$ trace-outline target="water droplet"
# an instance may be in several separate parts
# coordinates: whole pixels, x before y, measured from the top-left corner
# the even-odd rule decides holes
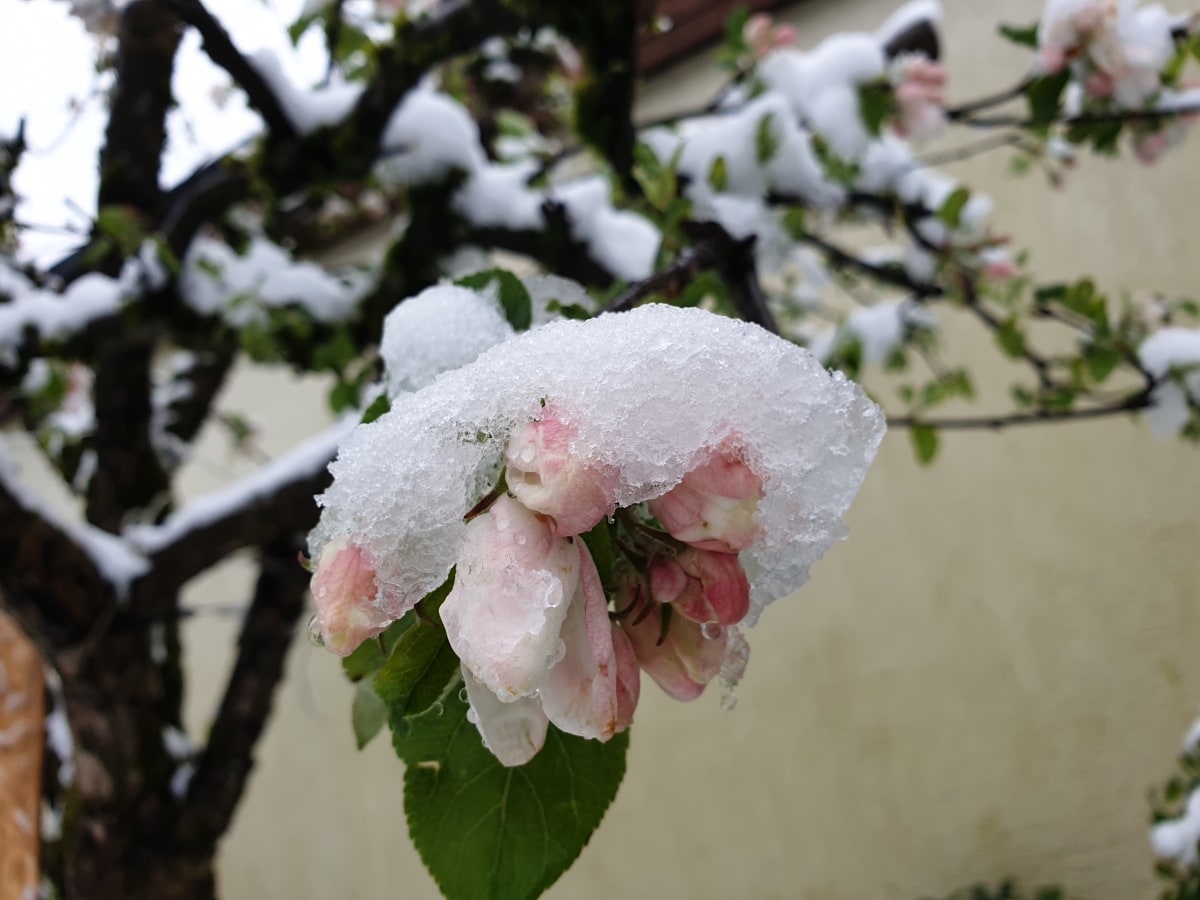
[[[309,620],[307,628],[307,634],[310,644],[316,647],[325,647],[325,642],[321,632],[320,624],[317,615],[314,614]]]
[[[615,525],[616,523],[615,515],[609,515],[607,518],[607,523],[610,525]]]
[[[467,703],[469,702],[469,698],[466,686],[462,687],[458,693],[458,698],[460,702]]]
[[[440,717],[444,712],[444,706],[442,702],[438,701],[429,707],[428,712],[435,717]]]
[[[725,691],[722,695],[720,703],[721,709],[725,711],[733,711],[737,705],[738,699],[735,693],[731,689]]]
[[[719,623],[713,621],[701,624],[701,633],[704,639],[711,640],[719,638],[722,634],[723,630]]]

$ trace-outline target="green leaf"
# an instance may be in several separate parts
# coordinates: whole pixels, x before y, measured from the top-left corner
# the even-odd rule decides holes
[[[467,276],[458,280],[456,284],[482,292],[494,282],[498,284],[498,298],[507,319],[516,331],[526,331],[532,323],[532,300],[523,283],[512,273],[502,269],[492,269]]]
[[[995,338],[998,345],[1005,354],[1012,358],[1019,358],[1025,353],[1025,336],[1015,320],[1011,319],[1000,323],[995,332]]]
[[[783,216],[783,226],[790,238],[795,241],[801,241],[806,233],[806,212],[803,206],[789,206]]]
[[[349,680],[357,682],[377,672],[384,666],[391,651],[398,639],[416,620],[415,614],[411,613],[391,624],[377,639],[366,641],[350,654],[342,660],[343,672]]]
[[[1039,45],[1038,38],[1039,22],[1024,27],[1001,24],[998,29],[1001,35],[1016,44],[1036,50]]]
[[[920,424],[914,424],[910,430],[915,454],[920,464],[927,465],[933,461],[938,453],[940,441],[938,431],[931,426]]]
[[[1102,383],[1121,364],[1124,358],[1120,350],[1112,347],[1091,347],[1087,355],[1087,365],[1090,376],[1097,383]]]
[[[727,186],[728,180],[728,170],[726,161],[723,155],[718,155],[713,161],[709,170],[708,177],[708,182],[711,188],[717,192],[723,192]]]
[[[315,13],[301,16],[297,21],[291,24],[287,29],[289,37],[293,45],[298,44],[299,40],[308,29],[322,14],[324,10]]]
[[[390,402],[386,393],[379,395],[367,408],[364,412],[361,420],[362,424],[368,424],[375,421],[383,415],[390,411]]]
[[[339,380],[330,391],[329,400],[330,409],[336,413],[341,413],[358,405],[358,391],[355,384]]]
[[[1037,123],[1050,123],[1059,116],[1062,95],[1070,79],[1070,69],[1065,69],[1056,75],[1032,79],[1026,91],[1026,95],[1030,109],[1031,116]]]
[[[610,806],[624,775],[629,734],[617,735],[606,744],[565,734],[550,726],[543,749],[526,765],[507,769],[484,747],[477,729],[466,719],[467,703],[456,694],[447,701],[442,714],[421,716],[402,749],[406,764],[404,800],[410,835],[427,868],[448,900],[532,900],[548,889],[578,856]]]
[[[363,749],[382,729],[387,719],[387,707],[375,692],[370,682],[363,680],[356,687],[351,710],[352,724],[358,749]]]
[[[129,207],[121,205],[109,205],[98,208],[96,226],[99,232],[113,239],[120,248],[127,252],[138,248],[145,230],[136,213]]]
[[[968,189],[959,187],[948,196],[937,213],[937,218],[951,228],[957,228],[960,224],[962,210],[970,199],[970,194]]]
[[[877,137],[882,133],[884,123],[893,113],[895,106],[893,87],[885,79],[859,87],[859,112],[864,125],[870,134]]]
[[[602,519],[593,529],[582,535],[584,541],[595,564],[602,583],[607,590],[611,587],[612,577],[616,559],[610,524],[607,519]]]
[[[564,304],[557,300],[551,300],[546,303],[546,308],[548,312],[557,314],[566,319],[581,321],[589,319],[593,316],[590,311],[581,305],[568,303]]]
[[[460,664],[449,643],[444,629],[438,621],[424,619],[414,611],[415,621],[397,640],[384,666],[375,677],[374,689],[387,708],[389,724],[394,733],[397,744],[408,734],[411,718],[441,707],[459,680]],[[421,609],[425,616],[434,616],[453,585],[453,574],[445,583],[422,601]]]
[[[756,127],[755,141],[757,162],[761,165],[765,165],[771,161],[780,149],[780,141],[772,126],[774,119],[774,113],[767,113],[760,118]]]

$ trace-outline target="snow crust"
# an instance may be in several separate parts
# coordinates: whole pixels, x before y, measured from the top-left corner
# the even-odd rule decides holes
[[[156,525],[131,525],[125,529],[124,538],[145,555],[151,555],[170,545],[186,535],[254,502],[258,498],[269,495],[285,484],[306,478],[320,471],[335,454],[338,444],[354,427],[358,417],[349,416],[226,488],[197,497]]]
[[[912,0],[896,10],[874,34],[882,45],[886,45],[890,40],[912,27],[922,22],[929,22],[936,26],[940,24],[942,17],[942,8],[939,0]]]
[[[1155,856],[1161,859],[1170,859],[1184,867],[1190,867],[1198,862],[1198,845],[1200,845],[1200,788],[1195,788],[1188,797],[1182,814],[1179,818],[1158,823],[1151,829],[1151,843]]]
[[[93,320],[115,313],[120,309],[124,292],[122,282],[97,273],[85,275],[68,286],[61,294],[37,288],[18,272],[0,264],[0,296],[8,295],[12,301],[0,305],[0,362],[10,365],[16,363],[17,353],[26,329],[33,329],[41,340],[59,340],[83,329]]]
[[[645,279],[652,274],[661,238],[657,228],[642,216],[614,208],[611,203],[609,182],[602,176],[597,175],[581,179],[555,189],[551,196],[568,210],[573,237],[588,245],[590,253],[598,262],[619,279],[634,281]]]
[[[871,137],[860,115],[858,89],[863,85],[885,75],[886,60],[882,45],[876,36],[860,33],[831,35],[810,51],[782,49],[770,54],[761,65],[759,75],[769,88],[784,96],[803,122],[827,140],[833,152],[844,159],[853,160],[861,156],[870,143]]]
[[[268,83],[291,123],[302,134],[309,134],[321,128],[336,125],[347,117],[360,97],[364,88],[364,84],[333,83],[327,86],[306,90],[298,86],[286,72],[279,58],[271,50],[262,49],[248,56],[251,63]]]
[[[527,186],[540,164],[531,159],[503,165],[487,161],[477,125],[462,104],[425,82],[407,95],[390,119],[381,138],[381,160],[376,169],[384,180],[406,185],[424,184],[444,179],[457,169],[466,177],[452,199],[452,208],[474,226],[519,230],[545,227],[544,203],[551,198],[566,207],[573,237],[588,246],[589,253],[616,277],[627,281],[640,280],[651,275],[661,235],[645,217],[613,207],[608,186],[602,177],[588,177],[541,192]]]
[[[84,522],[69,520],[59,515],[38,497],[21,478],[18,470],[4,451],[3,442],[0,440],[0,482],[22,507],[40,517],[68,535],[91,559],[101,576],[112,585],[119,598],[127,596],[129,585],[150,569],[147,560],[120,537]]]
[[[181,294],[190,307],[204,315],[219,315],[232,325],[240,326],[263,319],[266,308],[295,304],[303,308],[317,320],[328,322],[344,320],[352,315],[369,284],[365,277],[357,275],[341,279],[313,262],[293,260],[286,250],[263,238],[253,238],[245,255],[238,255],[228,244],[209,238],[197,238],[186,256],[179,284]]]
[[[390,398],[425,387],[443,372],[458,368],[475,360],[483,351],[512,337],[515,331],[504,317],[494,297],[453,285],[437,285],[397,305],[385,318],[380,351],[386,370],[387,391]]]
[[[1169,327],[1155,332],[1142,343],[1138,351],[1140,360],[1144,368],[1158,379],[1166,378],[1171,369],[1200,365],[1200,329]],[[1153,395],[1155,405],[1147,409],[1147,418],[1153,432],[1159,436],[1172,436],[1187,424],[1190,414],[1188,404],[1189,396],[1193,401],[1200,400],[1200,368],[1182,375],[1182,384],[1172,380],[1165,381],[1156,388]]]
[[[546,405],[578,432],[574,452],[591,465],[616,472],[616,504],[626,506],[660,496],[681,480],[701,452],[736,434],[745,445],[751,467],[765,479],[765,497],[758,512],[764,536],[740,556],[752,583],[751,623],[766,604],[802,586],[812,563],[846,533],[840,518],[858,490],[886,426],[880,412],[859,387],[828,371],[805,351],[752,325],[697,310],[652,305],[585,321],[556,321],[493,347],[468,366],[446,373],[420,391],[398,397],[390,412],[350,434],[331,468],[335,481],[319,500],[325,511],[309,542],[314,559],[331,538],[353,539],[375,560],[380,606],[397,618],[442,581],[464,548],[463,516],[494,484],[508,438],[515,428],[535,419]]]
[[[1197,718],[1192,724],[1186,734],[1182,744],[1182,754],[1189,756],[1200,754],[1200,718]]]

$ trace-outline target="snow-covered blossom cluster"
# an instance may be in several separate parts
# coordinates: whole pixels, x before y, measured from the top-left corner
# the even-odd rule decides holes
[[[1178,784],[1186,789],[1186,793],[1174,817],[1161,819],[1152,827],[1150,835],[1151,845],[1155,856],[1173,872],[1181,875],[1191,883],[1200,876],[1200,786],[1195,777],[1195,773],[1200,771],[1200,718],[1190,726],[1183,742],[1181,756],[1181,764],[1186,772],[1192,772],[1192,777]]]
[[[1088,98],[1098,101],[1110,101],[1119,108],[1139,109],[1162,89],[1161,73],[1175,51],[1171,33],[1174,18],[1158,3],[1140,8],[1137,0],[1047,0],[1039,31],[1038,67],[1042,74],[1053,75],[1068,67]]]
[[[1200,101],[1200,91],[1170,83],[1163,77],[1176,51],[1174,31],[1186,22],[1157,4],[1140,6],[1138,0],[1048,0],[1039,27],[1036,72],[1049,77],[1067,70],[1071,80],[1067,101],[1069,111],[1076,115],[1093,112],[1162,110],[1168,112],[1194,108]],[[1165,151],[1181,142],[1192,116],[1174,114],[1161,123],[1149,119],[1133,124],[1132,148],[1143,163],[1155,163]]]
[[[320,498],[325,512],[309,543],[317,564],[312,587],[325,646],[342,655],[402,616],[451,575],[454,584],[439,611],[451,645],[461,660],[473,718],[494,754],[509,766],[525,762],[540,748],[548,725],[602,741],[629,726],[639,694],[639,670],[647,671],[671,696],[691,700],[718,674],[730,686],[740,676],[748,650],[737,626],[754,624],[765,605],[803,585],[810,565],[845,533],[840,518],[857,490],[884,430],[879,412],[860,391],[797,347],[752,326],[697,310],[654,305],[588,320],[555,322],[500,343],[466,366],[446,372],[415,392],[396,395],[390,412],[349,436],[333,465],[334,485]]]
[[[1161,382],[1154,391],[1153,405],[1147,412],[1147,417],[1154,432],[1162,436],[1177,434],[1192,418],[1191,409],[1200,405],[1200,330],[1177,327],[1166,327],[1152,334],[1139,346],[1139,356],[1142,364],[1148,372]]]

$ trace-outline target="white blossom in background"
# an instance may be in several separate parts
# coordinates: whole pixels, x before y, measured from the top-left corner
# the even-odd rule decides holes
[[[1088,98],[1095,101],[1111,102],[1124,110],[1141,108],[1161,90],[1161,72],[1175,53],[1172,35],[1173,17],[1160,5],[1139,6],[1137,0],[1048,0],[1039,27],[1038,72],[1051,76],[1068,67]]]

